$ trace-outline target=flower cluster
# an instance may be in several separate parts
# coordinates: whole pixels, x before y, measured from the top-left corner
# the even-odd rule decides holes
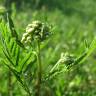
[[[70,65],[74,62],[75,58],[75,56],[66,52],[65,54],[63,53],[61,53],[61,55],[60,62],[66,64],[66,65]]]
[[[7,11],[5,7],[1,6],[0,7],[0,14],[3,14]]]
[[[49,30],[50,32],[50,28],[47,24],[40,22],[42,21],[33,21],[32,24],[28,24],[27,28],[26,26],[26,31],[23,35],[21,42],[24,43],[30,43],[34,40],[37,39],[41,41],[45,40],[50,34]]]

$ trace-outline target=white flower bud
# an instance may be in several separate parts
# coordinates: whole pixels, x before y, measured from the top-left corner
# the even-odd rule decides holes
[[[38,28],[39,27],[38,24],[33,23],[32,26],[34,28]]]
[[[32,39],[30,35],[29,37],[28,35],[27,40],[31,40]]]
[[[2,14],[6,12],[7,11],[5,7],[4,6],[0,6],[0,14]]]
[[[32,22],[34,23],[32,24],[41,24],[41,22],[37,20]]]
[[[30,28],[25,31],[29,34],[33,32],[34,30],[34,28]]]
[[[28,27],[32,27],[32,24],[28,24],[27,28]]]
[[[26,39],[23,35],[21,42],[23,43]]]
[[[26,38],[29,34],[28,33],[24,33],[23,36],[24,37]]]

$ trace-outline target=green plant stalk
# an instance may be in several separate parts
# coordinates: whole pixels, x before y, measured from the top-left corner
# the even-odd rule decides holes
[[[8,96],[13,96],[12,91],[13,84],[12,83],[12,71],[14,75],[19,82],[27,93],[29,95],[27,96],[31,96],[31,93],[29,88],[27,84],[25,83],[27,82],[23,82],[20,76],[15,69],[11,68],[10,66],[5,63],[5,65],[9,68],[8,77]]]
[[[40,42],[41,41],[37,40],[37,57],[38,69],[38,75],[37,79],[38,77],[37,82],[36,89],[37,87],[36,92],[36,96],[40,96],[41,83],[42,73],[42,69],[41,60],[40,47]]]
[[[8,74],[8,96],[12,96],[12,74],[10,70],[7,71],[9,71]]]
[[[27,84],[25,83],[27,82],[21,82],[23,81],[19,82],[23,85],[21,86],[26,88],[24,88],[28,95],[28,96],[32,96],[29,88]]]
[[[27,90],[28,96],[31,96],[31,93],[27,85],[26,86],[26,87],[28,91]]]
[[[61,59],[58,61],[57,62],[52,68],[50,71],[51,74],[56,68],[58,68],[59,65],[61,61]]]

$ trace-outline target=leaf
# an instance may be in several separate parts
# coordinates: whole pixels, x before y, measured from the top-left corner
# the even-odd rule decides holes
[[[15,66],[11,59],[10,58],[2,48],[4,54],[9,62],[14,66]]]
[[[21,48],[17,47],[16,54],[16,66],[18,66],[19,58],[20,53],[20,49]]]
[[[84,62],[87,57],[95,50],[96,46],[96,36],[90,45],[91,46],[87,49],[89,50],[87,50],[77,58],[76,59],[72,64],[68,66],[68,69],[74,65],[80,64]]]
[[[11,39],[10,42],[10,51],[11,53],[14,46],[15,43],[13,39]]]
[[[65,69],[67,68],[63,66],[62,69],[58,69],[51,72],[48,72],[50,73],[46,76],[45,77],[43,80],[45,81],[53,79],[55,77],[56,79],[57,75],[58,75],[62,73],[68,71]]]
[[[10,53],[8,49],[7,45],[3,36],[1,32],[0,33],[1,41],[2,45],[2,49],[6,51],[9,57],[10,57]]]
[[[32,68],[32,65],[36,62],[37,58],[34,59],[34,60],[27,64],[26,68],[24,69],[24,73]]]
[[[19,39],[16,39],[16,43],[21,47],[25,49],[24,45],[23,45]]]
[[[7,18],[10,30],[11,30],[11,34],[13,38],[14,36],[17,40],[18,39],[18,35],[15,29],[13,21],[9,15],[10,14],[7,14]]]
[[[21,78],[20,73],[18,72],[7,64],[5,64],[10,70],[11,71],[12,71],[16,78],[21,84],[24,89],[25,89],[25,91],[29,93],[30,91],[27,86],[23,81]]]
[[[16,56],[16,52],[17,44],[15,42],[14,44],[11,54],[12,52],[12,57],[15,57]]]
[[[89,44],[87,40],[85,38],[84,42],[85,48],[88,49],[89,48]]]
[[[96,46],[96,37],[95,37],[90,46],[88,50],[86,50],[86,52],[80,57],[79,58],[83,57],[81,61],[80,62],[80,63],[84,62],[85,59],[95,50]]]
[[[9,15],[10,14],[7,14],[7,18],[9,26],[11,32],[12,38],[13,36],[16,40],[16,42],[20,47],[24,48],[24,46],[21,42],[18,37],[18,35],[15,29],[13,21]]]
[[[32,52],[30,52],[30,53],[26,55],[24,59],[22,61],[20,65],[21,65],[20,70],[21,73],[23,69],[25,65],[26,65],[32,54]]]

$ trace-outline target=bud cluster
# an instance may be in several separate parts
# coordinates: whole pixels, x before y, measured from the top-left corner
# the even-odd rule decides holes
[[[0,14],[4,14],[6,12],[6,8],[4,6],[0,6]]]
[[[50,34],[49,30],[50,32],[50,27],[46,24],[43,23],[39,21],[33,21],[32,24],[28,24],[27,28],[26,26],[26,31],[23,35],[21,42],[24,43],[31,43],[33,40],[38,39],[41,41],[45,40]]]
[[[60,62],[65,64],[68,65],[72,64],[73,63],[75,59],[74,55],[70,54],[66,52],[65,54],[63,53],[61,53],[61,55]]]

